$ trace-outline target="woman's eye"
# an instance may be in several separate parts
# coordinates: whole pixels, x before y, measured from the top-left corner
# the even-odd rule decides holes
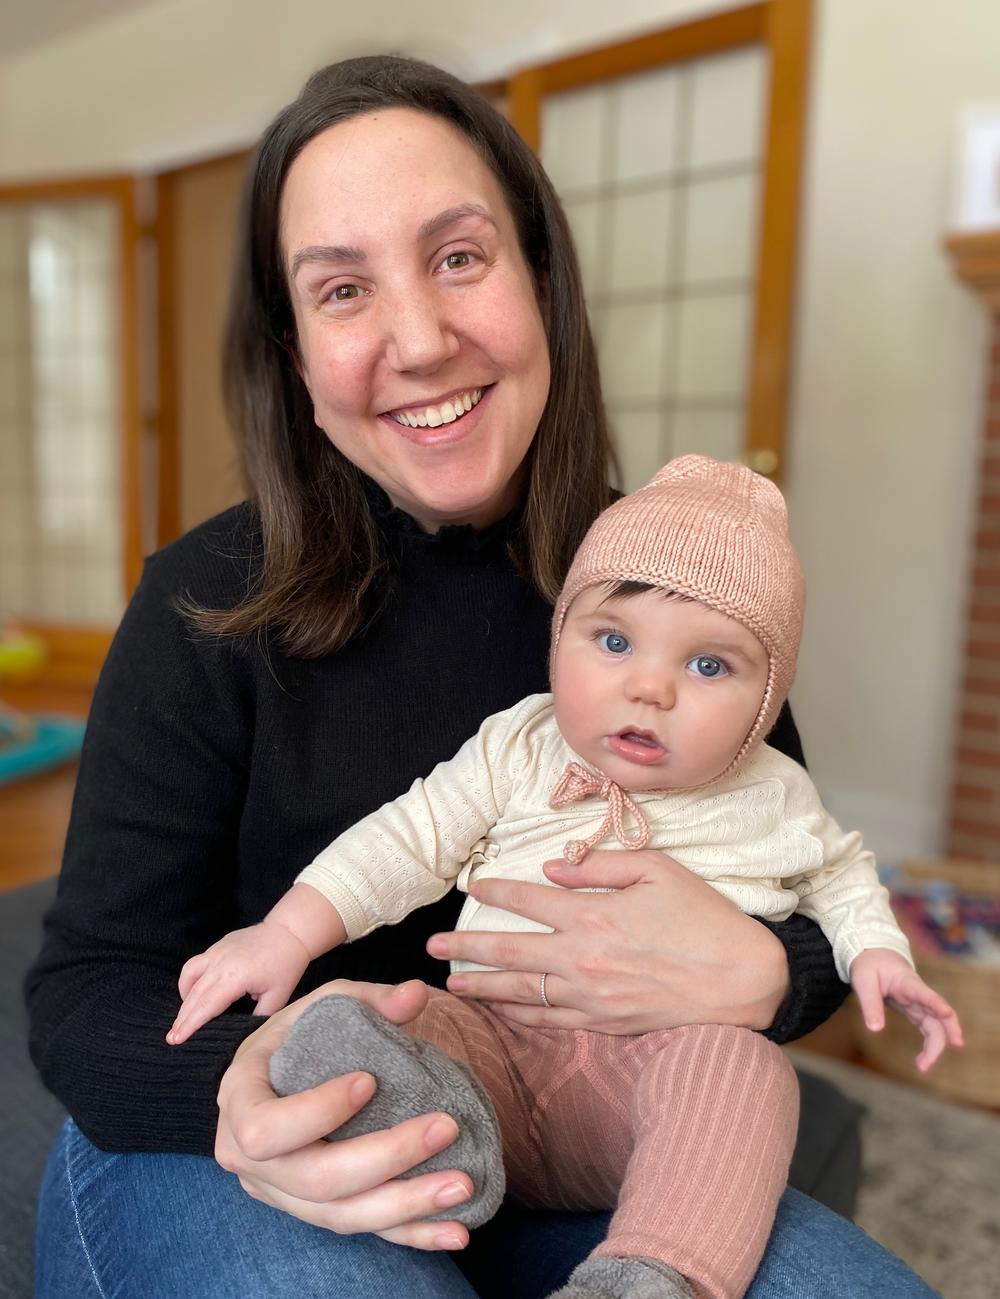
[[[714,656],[703,655],[692,658],[687,664],[687,668],[695,674],[704,678],[713,678],[727,675],[728,671],[724,663]]]
[[[624,635],[616,632],[606,632],[599,635],[598,642],[604,650],[612,654],[618,655],[626,653],[630,648],[630,643]]]
[[[352,300],[361,296],[361,290],[360,286],[353,284],[343,284],[335,287],[330,295],[330,300],[341,302]]]
[[[450,270],[461,270],[466,269],[472,265],[473,261],[473,254],[467,251],[459,251],[446,256],[440,265],[443,269]]]

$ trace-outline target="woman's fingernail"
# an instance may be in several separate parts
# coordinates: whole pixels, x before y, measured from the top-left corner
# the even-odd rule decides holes
[[[443,937],[435,936],[428,941],[427,948],[428,952],[432,955],[439,956],[443,956],[447,954],[447,946],[446,941]]]
[[[349,1090],[349,1097],[352,1102],[359,1105],[368,1101],[374,1093],[374,1077],[369,1074],[360,1074],[351,1084]]]
[[[462,1249],[465,1245],[464,1239],[456,1233],[444,1232],[434,1236],[434,1242],[437,1247],[444,1249]]]
[[[435,1194],[434,1201],[436,1205],[443,1208],[455,1205],[469,1198],[469,1189],[460,1182],[454,1182],[446,1185]]]
[[[461,992],[466,990],[468,986],[468,982],[467,978],[461,975],[451,975],[447,981],[447,986],[449,990],[456,992]]]
[[[454,1120],[448,1116],[441,1116],[432,1123],[430,1127],[426,1130],[424,1139],[427,1146],[432,1149],[439,1149],[451,1143],[457,1137],[457,1126]]]

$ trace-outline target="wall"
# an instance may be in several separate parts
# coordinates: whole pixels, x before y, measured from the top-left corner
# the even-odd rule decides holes
[[[794,528],[811,583],[811,604],[795,704],[815,773],[832,807],[889,856],[942,843],[955,709],[977,423],[985,365],[986,315],[952,280],[938,245],[947,219],[956,112],[965,103],[1000,99],[1000,6],[991,0],[818,0],[789,466],[786,482]],[[338,31],[331,32],[330,6],[317,0],[167,0],[0,66],[0,177],[152,166],[241,146],[324,58],[383,47],[388,30],[394,47],[436,58],[468,78],[491,77],[521,64],[707,12],[720,6],[647,0],[549,0],[543,8],[528,0],[484,7],[437,0],[414,6],[382,0],[336,8]]]
[[[820,6],[815,58],[792,423],[792,452],[788,485],[794,528],[812,593],[795,702],[814,768],[834,813],[865,828],[885,854],[936,848],[943,843],[956,710],[979,420],[986,373],[987,315],[969,291],[956,285],[939,246],[948,215],[957,110],[964,103],[1000,99],[1000,7],[990,0],[879,0],[828,0]]]

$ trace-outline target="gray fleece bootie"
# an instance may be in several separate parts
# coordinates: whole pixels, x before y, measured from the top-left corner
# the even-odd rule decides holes
[[[566,1285],[552,1295],[549,1299],[693,1299],[693,1291],[681,1275],[664,1264],[646,1258],[599,1256],[586,1259],[574,1269]]]
[[[505,1184],[499,1126],[490,1098],[470,1070],[433,1045],[414,1038],[359,1001],[347,996],[331,995],[315,1002],[304,1011],[270,1061],[270,1082],[275,1092],[282,1097],[315,1087],[333,1077],[363,1070],[375,1076],[378,1088],[370,1102],[325,1139],[340,1141],[390,1127],[406,1119],[438,1110],[451,1114],[460,1128],[456,1141],[404,1174],[403,1178],[445,1169],[457,1169],[470,1175],[474,1190],[470,1199],[431,1216],[431,1220],[459,1221],[473,1229],[492,1218],[503,1199]]]

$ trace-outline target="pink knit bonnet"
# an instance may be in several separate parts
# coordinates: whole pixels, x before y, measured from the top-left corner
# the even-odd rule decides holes
[[[712,607],[740,622],[756,636],[769,656],[769,671],[760,711],[743,744],[727,771],[741,761],[770,731],[793,683],[805,605],[805,581],[788,533],[787,511],[781,492],[773,483],[742,465],[686,454],[667,463],[645,486],[614,503],[597,518],[578,549],[555,608],[552,639],[552,666],[566,613],[574,598],[587,587],[633,580],[677,592]]]

